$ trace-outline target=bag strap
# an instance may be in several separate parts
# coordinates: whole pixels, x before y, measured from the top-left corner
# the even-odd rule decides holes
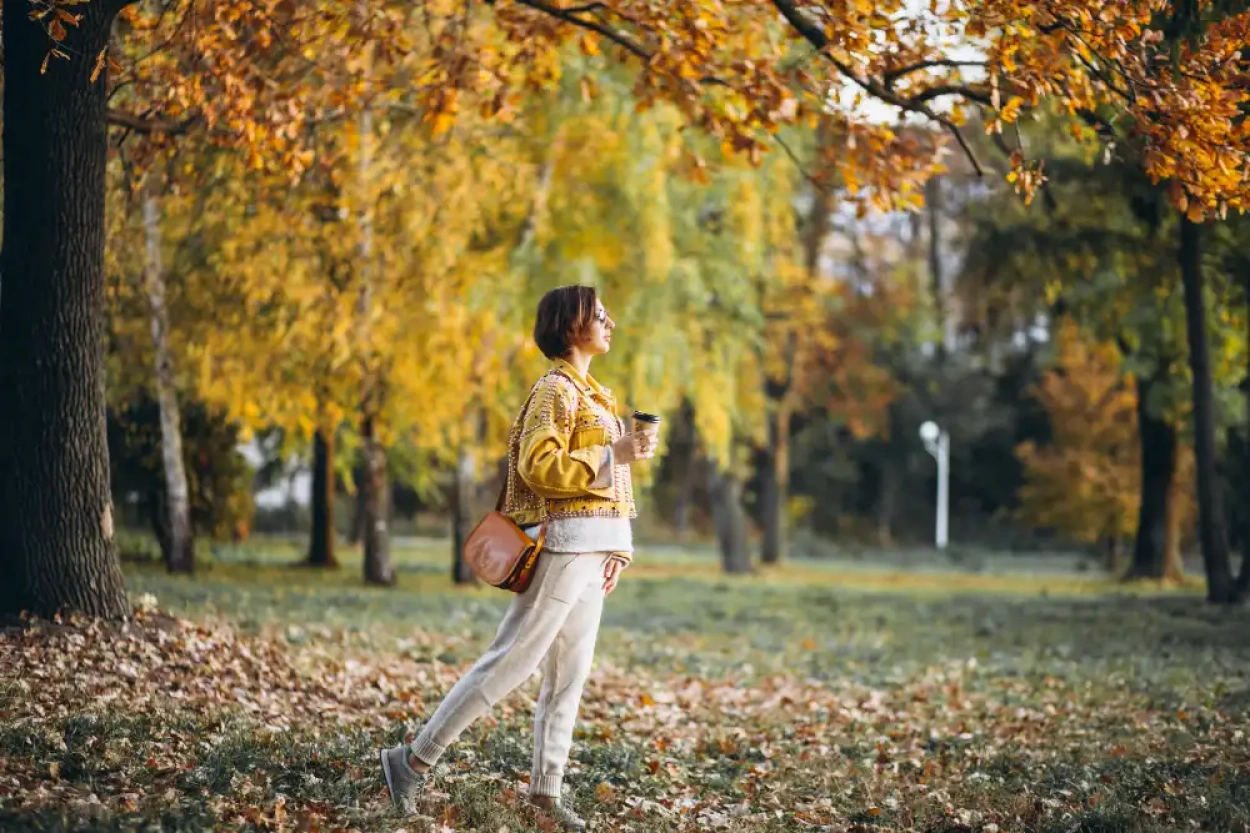
[[[553,368],[549,373],[556,373],[563,376],[572,383],[576,392],[575,397],[574,420],[580,407],[580,392],[575,381],[562,371]],[[506,473],[496,503],[495,512],[501,512],[504,504],[509,477]],[[545,517],[539,529],[538,537],[536,541],[536,549],[541,550],[546,538],[547,519]],[[525,401],[518,419],[524,419],[526,413],[538,388],[537,381]]]

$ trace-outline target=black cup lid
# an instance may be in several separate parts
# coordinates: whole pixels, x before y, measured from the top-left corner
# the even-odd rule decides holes
[[[657,423],[661,421],[660,417],[656,415],[636,410],[633,414],[633,418],[642,422]]]

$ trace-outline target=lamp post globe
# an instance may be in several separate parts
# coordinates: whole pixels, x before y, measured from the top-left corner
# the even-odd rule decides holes
[[[925,442],[930,443],[935,442],[938,438],[940,434],[940,430],[935,422],[930,420],[924,422],[920,427],[919,432],[921,437]]]

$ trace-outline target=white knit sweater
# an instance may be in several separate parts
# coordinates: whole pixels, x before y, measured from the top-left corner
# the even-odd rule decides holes
[[[549,522],[544,549],[553,552],[568,553],[613,552],[629,554],[633,551],[631,521],[627,518],[578,517],[557,519]],[[532,537],[537,535],[540,525],[534,525],[523,530]]]

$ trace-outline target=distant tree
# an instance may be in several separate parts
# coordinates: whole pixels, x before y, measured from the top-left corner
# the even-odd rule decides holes
[[[1064,321],[1057,334],[1055,367],[1044,375],[1034,391],[1050,416],[1053,438],[1045,447],[1028,440],[1016,449],[1026,471],[1019,514],[1034,525],[1059,530],[1075,540],[1106,545],[1112,559],[1121,541],[1134,534],[1140,496],[1138,488],[1139,451],[1136,439],[1136,399],[1133,380],[1122,375],[1120,355],[1115,345],[1091,343],[1073,322]]]

